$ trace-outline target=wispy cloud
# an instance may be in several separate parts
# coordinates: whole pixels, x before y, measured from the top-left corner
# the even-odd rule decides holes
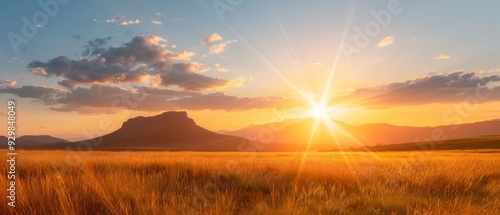
[[[20,59],[17,57],[13,57],[7,62],[14,62]]]
[[[388,36],[384,38],[377,44],[377,47],[381,48],[384,47],[388,46],[394,43],[394,37],[392,36]]]
[[[217,33],[212,33],[203,40],[203,43],[208,46],[209,46],[209,53],[212,54],[218,54],[224,51],[227,45],[233,43],[237,42],[237,40],[231,40],[223,41],[223,38]]]
[[[223,38],[217,33],[213,33],[211,34],[204,39],[204,44],[208,45],[212,45],[214,42],[221,41]]]
[[[16,81],[6,80],[0,80],[0,88],[8,87],[12,87],[16,85],[17,83]]]
[[[110,19],[106,20],[106,23],[119,23],[120,26],[124,26],[138,24],[140,23],[140,20],[138,19],[126,21],[126,17],[122,15],[117,15]],[[98,20],[94,19],[94,22],[99,22]]]
[[[99,114],[112,113],[127,108],[134,110],[157,112],[167,109],[173,110],[177,109],[190,110],[204,110],[208,109],[215,110],[238,111],[269,108],[298,106],[304,104],[303,102],[293,98],[287,97],[251,97],[233,96],[220,92],[207,93],[188,91],[181,91],[163,88],[153,87],[137,87],[128,89],[116,86],[100,85],[93,85],[88,88],[79,87],[73,90],[67,91],[55,88],[42,86],[33,86],[29,85],[18,88],[11,87],[5,88],[0,88],[0,93],[6,93],[16,95],[22,98],[31,98],[40,103],[48,106],[50,110],[62,112],[77,112],[83,114]],[[127,107],[117,107],[112,101],[122,101],[124,95],[128,95],[132,98],[144,98],[138,105]],[[244,85],[245,80],[243,77],[237,77],[232,84],[236,87]]]
[[[440,55],[435,57],[434,59],[437,60],[443,60],[452,58],[448,55],[440,54]]]
[[[151,20],[151,24],[152,23],[156,25],[162,25],[162,22],[158,20]]]
[[[218,44],[210,46],[209,52],[212,54],[218,54],[224,51],[227,45],[237,42],[237,40],[227,40],[229,41],[222,42]]]
[[[88,42],[84,47],[85,48],[87,48],[81,53],[85,56],[96,56],[105,51],[106,49],[103,47],[112,39],[111,35],[110,37],[102,38],[97,38]]]
[[[107,23],[121,22],[125,20],[125,16],[121,15],[117,15],[115,16],[111,19],[106,20]],[[95,18],[94,21],[97,21],[98,22]]]
[[[76,40],[79,40],[83,37],[79,34],[75,34],[77,35],[73,35],[72,38]]]
[[[140,20],[138,19],[134,20],[136,21],[125,21],[119,24],[121,26],[125,26],[129,25],[140,24]]]
[[[495,74],[483,75],[479,72],[474,72],[466,73],[463,71],[456,71],[445,74],[441,73],[437,74],[432,74],[401,82],[396,82],[376,87],[355,89],[349,94],[343,96],[339,96],[334,99],[333,103],[342,103],[352,106],[378,107],[382,108],[394,106],[411,105],[418,105],[436,103],[446,103],[463,102],[469,96],[483,99],[477,102],[500,101],[500,86],[497,85],[500,83],[500,76]]]
[[[229,70],[223,67],[222,67],[220,63],[217,63],[213,66],[215,66],[215,70],[216,70],[221,73],[224,73],[229,71]]]

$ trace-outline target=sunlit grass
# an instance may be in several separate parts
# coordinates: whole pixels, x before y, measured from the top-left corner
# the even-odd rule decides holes
[[[0,201],[0,211],[4,214],[233,214],[450,214],[500,214],[500,158],[498,153],[458,152],[443,152],[428,154],[411,152],[377,153],[378,159],[364,152],[336,153],[311,153],[303,163],[301,174],[297,177],[302,157],[301,153],[258,153],[254,154],[236,153],[152,152],[96,152],[80,154],[81,162],[72,167],[66,164],[66,160],[75,161],[71,153],[63,151],[20,151],[18,156],[17,201],[15,210],[8,207],[6,197]],[[0,177],[0,184],[7,188],[6,177]],[[7,170],[7,162],[1,162],[0,169]]]

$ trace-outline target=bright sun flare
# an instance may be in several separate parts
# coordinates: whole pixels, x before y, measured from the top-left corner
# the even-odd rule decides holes
[[[329,108],[323,105],[318,104],[314,104],[309,111],[309,115],[316,118],[316,119],[320,119],[327,120],[329,117]]]

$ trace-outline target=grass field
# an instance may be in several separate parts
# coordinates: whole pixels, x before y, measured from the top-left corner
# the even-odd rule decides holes
[[[18,151],[17,176],[17,196],[15,209],[8,207],[6,197],[0,199],[1,214],[210,214],[500,214],[500,151],[484,151],[395,152],[382,152],[374,154],[363,152],[351,152],[343,154],[338,152],[309,153],[302,164],[303,153],[213,153],[177,152],[107,152],[73,153],[65,151]],[[0,169],[5,172],[0,179],[1,186],[8,188],[6,174],[8,167],[7,162],[0,162]],[[6,151],[1,151],[4,159]]]

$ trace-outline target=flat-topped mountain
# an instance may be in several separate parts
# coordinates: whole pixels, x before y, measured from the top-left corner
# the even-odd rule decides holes
[[[237,150],[239,144],[247,140],[243,138],[220,134],[210,131],[199,126],[192,119],[188,117],[186,112],[166,112],[159,115],[148,117],[136,117],[128,120],[117,130],[111,133],[88,141],[92,142],[96,149],[150,149],[173,150],[215,151],[232,151]]]

